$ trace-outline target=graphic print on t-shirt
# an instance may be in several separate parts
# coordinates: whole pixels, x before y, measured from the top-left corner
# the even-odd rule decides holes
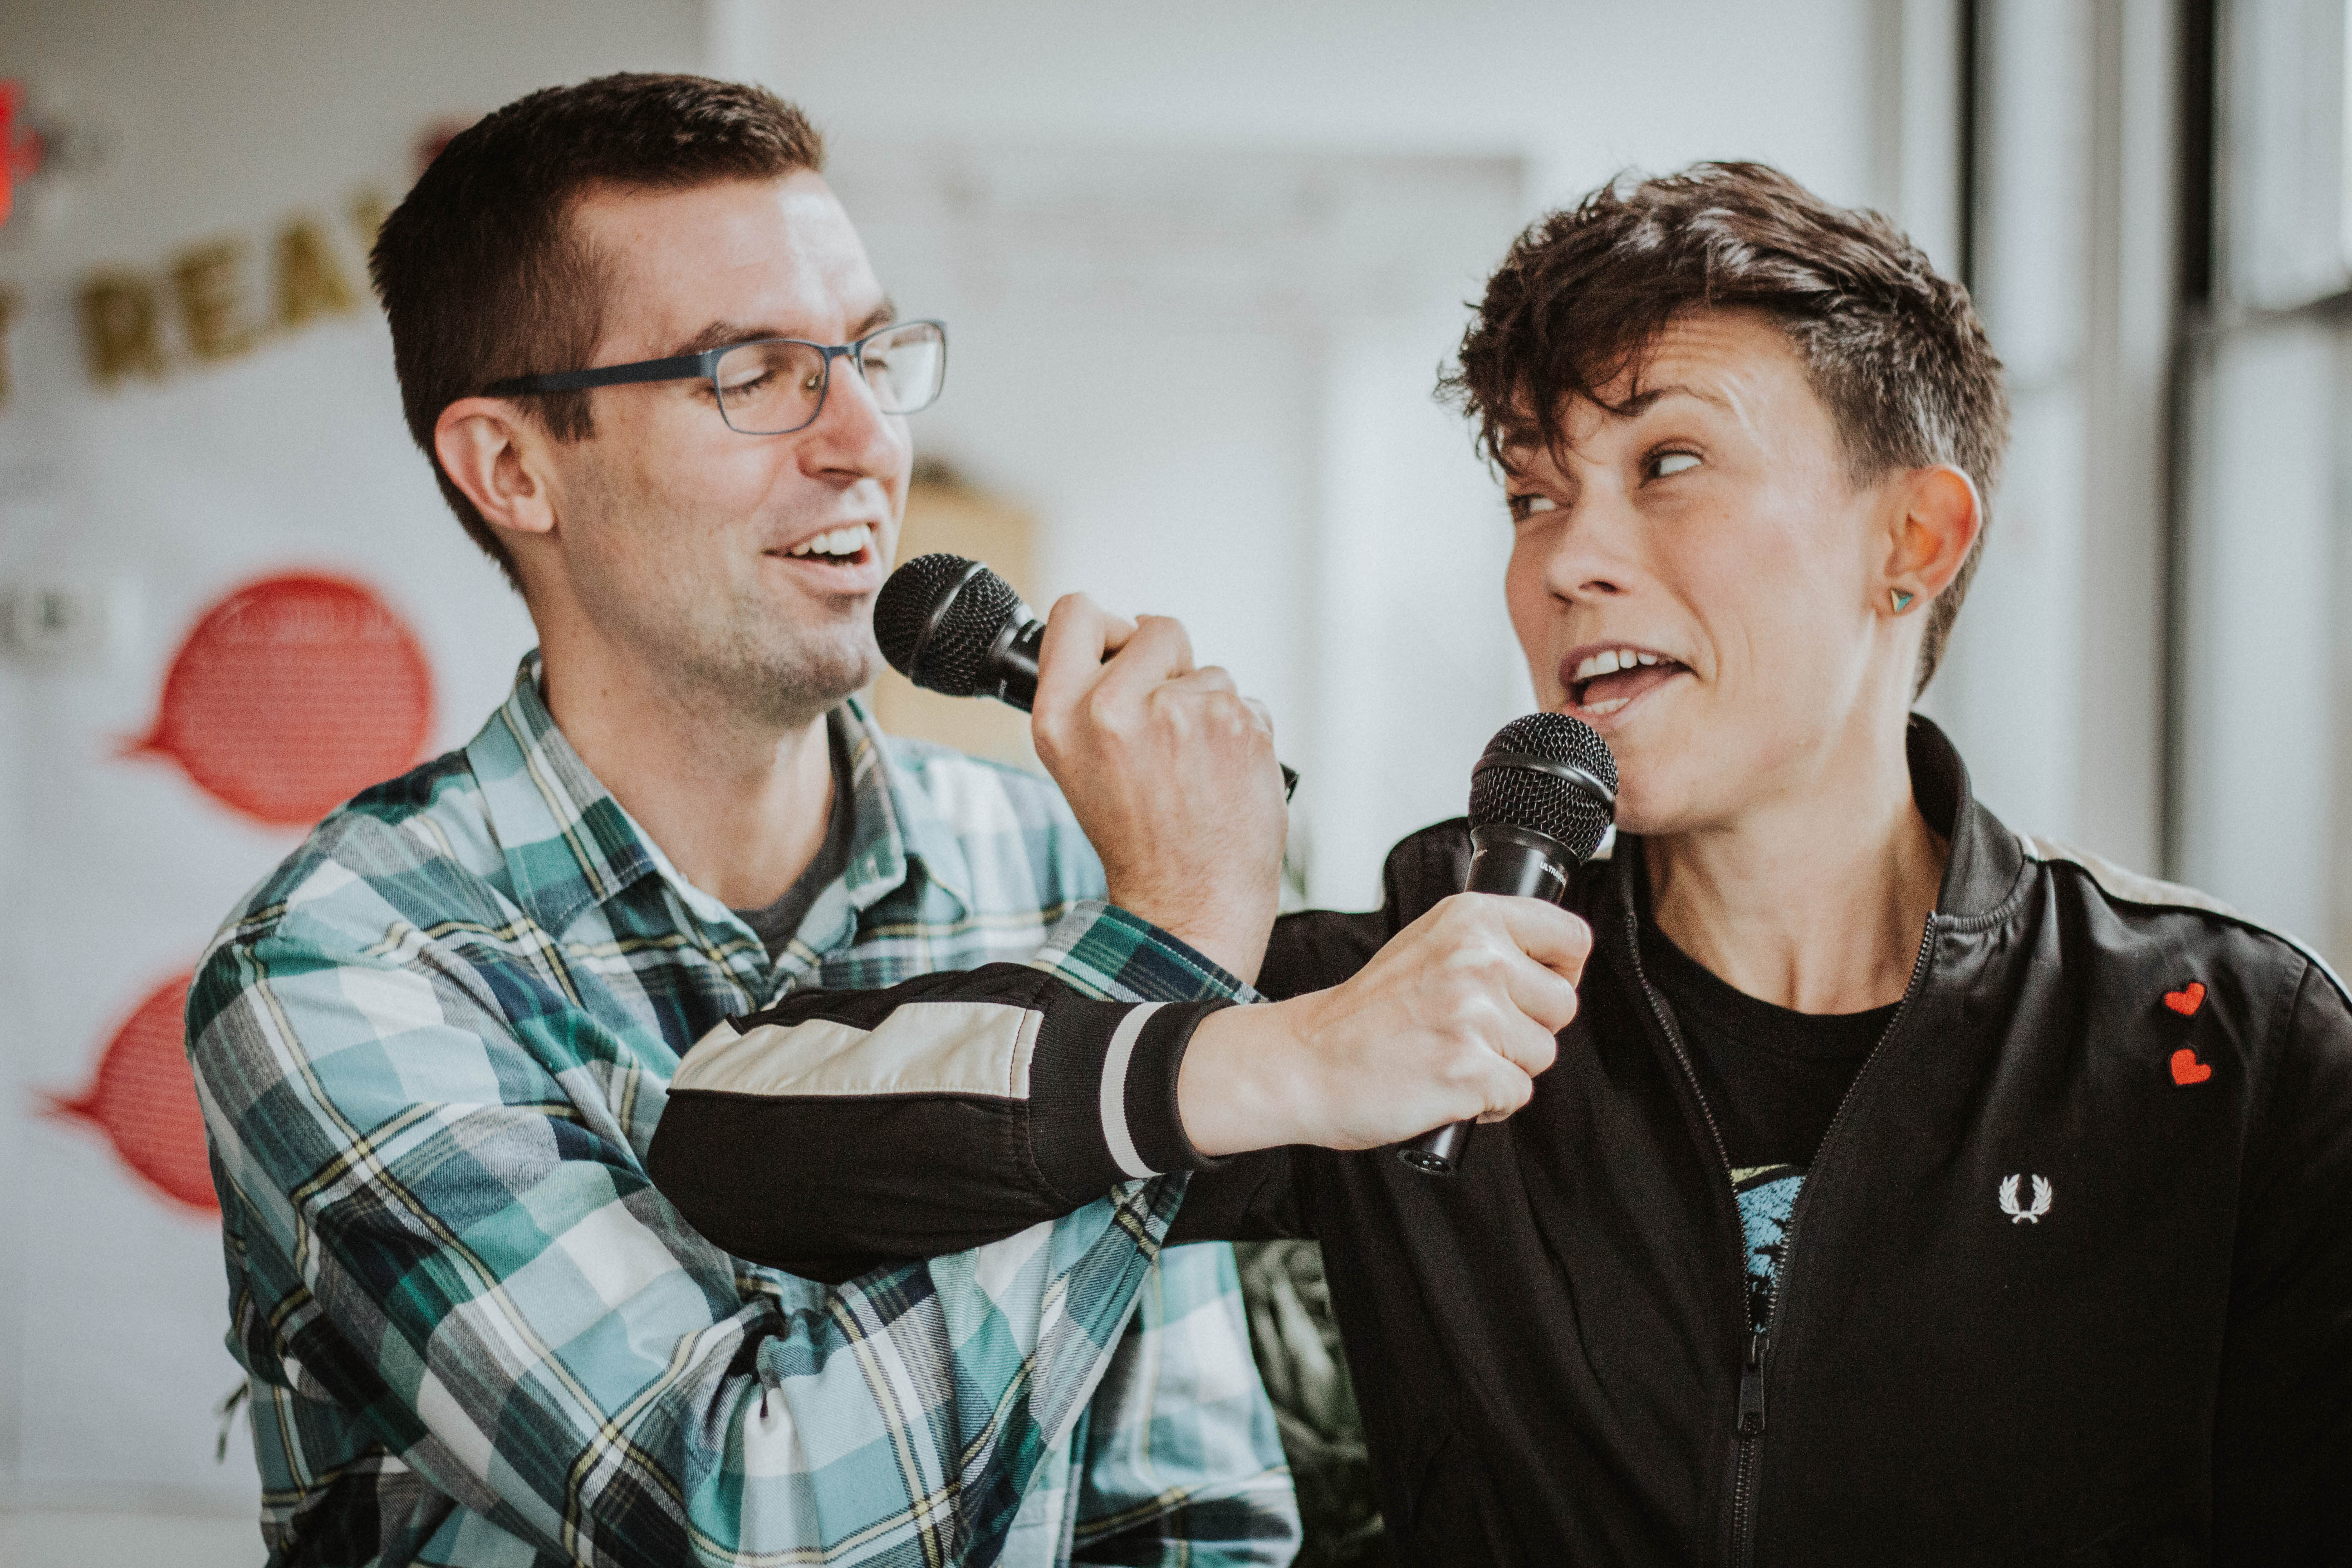
[[[1768,1328],[1773,1291],[1784,1254],[1787,1229],[1796,1198],[1805,1176],[1804,1168],[1788,1163],[1733,1170],[1732,1177],[1745,1236],[1748,1304],[1752,1330],[1760,1333]]]

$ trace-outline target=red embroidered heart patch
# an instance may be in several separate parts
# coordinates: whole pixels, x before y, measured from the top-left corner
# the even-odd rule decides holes
[[[2182,990],[2168,992],[2163,996],[2164,1005],[2183,1016],[2194,1016],[2207,993],[2201,982],[2192,981]]]
[[[2213,1069],[2210,1064],[2199,1063],[2192,1049],[2183,1047],[2174,1052],[2170,1058],[2170,1071],[2176,1085],[2186,1087],[2203,1082],[2212,1077]]]

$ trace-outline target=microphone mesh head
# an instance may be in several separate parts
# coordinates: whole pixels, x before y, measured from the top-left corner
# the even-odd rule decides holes
[[[1592,855],[1613,820],[1613,794],[1619,781],[1613,757],[1598,733],[1582,721],[1563,714],[1538,712],[1515,720],[1494,736],[1484,754],[1518,753],[1579,768],[1603,782],[1611,794],[1607,796],[1576,780],[1522,765],[1483,766],[1474,773],[1468,815],[1471,826],[1507,825],[1544,834],[1562,843],[1580,862]]]
[[[950,553],[940,552],[923,555],[901,564],[891,574],[877,595],[874,609],[874,624],[877,643],[887,661],[902,675],[910,675],[909,667],[930,616],[939,600],[970,563],[964,558]]]
[[[954,554],[942,552],[920,556],[897,568],[879,592],[875,605],[875,633],[885,659],[917,685],[951,696],[972,696],[982,683],[986,653],[1009,619],[1019,612],[1022,601],[1008,583],[984,567],[957,588],[958,581],[973,563]],[[955,595],[925,644],[922,636],[944,595]]]

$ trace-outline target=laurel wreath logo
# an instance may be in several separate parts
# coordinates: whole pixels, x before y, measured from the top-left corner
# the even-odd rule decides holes
[[[2021,1175],[2012,1174],[2001,1180],[1999,1189],[1999,1200],[2001,1210],[2011,1217],[2013,1223],[2036,1222],[2052,1209],[2053,1184],[2043,1176],[2037,1174],[2032,1177],[2032,1197],[2030,1208],[2020,1205]]]

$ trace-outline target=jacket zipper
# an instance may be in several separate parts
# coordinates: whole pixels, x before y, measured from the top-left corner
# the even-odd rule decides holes
[[[1741,1318],[1746,1339],[1736,1415],[1737,1458],[1733,1494],[1734,1523],[1731,1552],[1734,1568],[1752,1568],[1756,1540],[1756,1480],[1766,1423],[1764,1369],[1795,1250],[1797,1229],[1811,1187],[1810,1172],[1791,1210],[1764,1331],[1756,1332],[1747,1319],[1745,1290],[1741,1291]],[[1732,1180],[1727,1147],[1681,1037],[1649,980],[1641,961],[1639,919],[1632,900],[1625,900],[1626,931],[1637,982],[1698,1103],[1729,1187]],[[1906,990],[1886,1026],[1858,1069],[1824,1134],[1821,1147],[1825,1150],[1845,1118],[1861,1080],[1899,1027],[1926,974],[1937,931],[1937,912],[1931,909]],[[1736,1223],[1738,1281],[1747,1279],[1747,1247],[1744,1226]]]

